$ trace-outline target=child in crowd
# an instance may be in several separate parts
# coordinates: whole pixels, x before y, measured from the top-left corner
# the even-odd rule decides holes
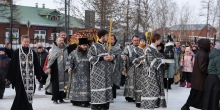
[[[187,88],[190,88],[191,86],[191,77],[193,69],[194,63],[194,58],[193,53],[190,49],[190,47],[186,47],[185,52],[186,53],[182,56],[180,64],[180,68],[182,68],[182,74],[181,83],[181,87],[185,87],[187,84]]]

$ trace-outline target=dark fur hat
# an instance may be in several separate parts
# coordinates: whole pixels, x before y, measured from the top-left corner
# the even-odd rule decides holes
[[[86,44],[88,44],[89,43],[88,38],[79,38],[79,45]]]

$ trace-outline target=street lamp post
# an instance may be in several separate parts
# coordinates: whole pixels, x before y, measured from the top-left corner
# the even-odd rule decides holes
[[[11,0],[10,5],[10,13],[11,11],[10,15],[11,13],[10,18],[10,43],[13,48],[12,41],[12,33],[13,27],[12,29],[13,23],[13,0]]]

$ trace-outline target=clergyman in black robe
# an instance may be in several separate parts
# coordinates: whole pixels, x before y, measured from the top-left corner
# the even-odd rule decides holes
[[[16,95],[14,99],[13,106],[12,104],[11,110],[33,110],[32,106],[33,96],[36,86],[35,81],[34,74],[38,80],[39,81],[44,84],[46,81],[46,77],[42,78],[43,72],[41,68],[37,58],[37,54],[32,50],[29,48],[29,44],[30,40],[28,36],[22,36],[21,39],[22,44],[20,48],[19,48],[14,52],[10,62],[7,78],[12,84],[12,86],[13,90],[15,88]]]

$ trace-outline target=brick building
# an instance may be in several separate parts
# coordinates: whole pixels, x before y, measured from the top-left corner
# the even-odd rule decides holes
[[[218,33],[216,29],[210,25],[208,25],[208,29],[206,24],[188,24],[184,25],[175,25],[170,27],[166,27],[164,28],[165,32],[165,40],[168,33],[173,33],[174,37],[175,35],[177,39],[181,41],[191,41],[195,40],[196,37],[197,39],[197,40],[201,38],[206,38],[206,33],[208,34],[207,38],[212,39],[213,39],[214,35]],[[160,34],[163,35],[164,35],[163,30],[163,28],[158,28],[160,29],[155,30],[155,32]]]
[[[17,45],[20,44],[20,36],[23,35],[28,35],[28,32],[31,39],[31,44],[42,43],[51,43],[54,39],[57,34],[61,31],[63,31],[64,25],[64,14],[59,12],[55,9],[51,9],[45,8],[45,4],[43,4],[41,8],[39,8],[37,3],[35,7],[23,6],[16,5],[16,8],[19,13],[19,17],[18,22],[13,24],[13,31],[12,29],[13,37],[12,35],[13,40],[12,41],[13,45]],[[4,44],[8,42],[10,42],[9,34],[10,30],[10,20],[6,17],[1,17],[0,15],[0,44]],[[69,35],[71,35],[81,29],[84,29],[85,27],[82,20],[69,16]],[[1,4],[0,9],[5,9],[3,8],[7,5]],[[27,25],[28,21],[31,23],[29,30],[27,26]],[[10,12],[9,8],[5,8],[6,9]],[[9,14],[8,17],[10,17]]]
[[[186,25],[175,25],[169,28],[169,32],[174,34],[179,40],[185,39],[189,39],[190,40],[196,38],[194,37],[199,38],[206,38],[207,35],[207,38],[211,39],[213,38],[216,33],[217,35],[217,30],[215,28],[210,25],[208,25],[208,29],[206,24],[188,24]]]

